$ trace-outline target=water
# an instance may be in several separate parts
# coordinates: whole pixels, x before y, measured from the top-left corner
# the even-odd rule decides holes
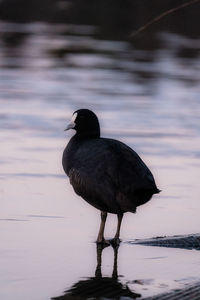
[[[97,257],[95,241],[100,219],[98,211],[75,195],[62,169],[61,162],[62,152],[72,133],[63,131],[75,109],[86,107],[95,111],[99,117],[103,136],[116,138],[128,144],[138,152],[151,169],[162,192],[154,197],[151,202],[139,208],[136,215],[126,214],[123,222],[121,235],[123,242],[119,249],[118,266],[119,281],[136,293],[146,296],[164,292],[174,288],[179,288],[200,278],[198,251],[192,251],[130,245],[128,241],[138,238],[146,238],[154,236],[198,233],[200,225],[199,214],[200,120],[200,74],[199,41],[186,37],[169,33],[160,33],[156,36],[160,46],[153,50],[139,49],[126,42],[98,40],[95,35],[96,28],[64,25],[50,25],[39,23],[25,25],[0,23],[0,140],[1,144],[0,161],[1,165],[0,178],[0,234],[1,238],[0,255],[0,299],[9,300],[17,299],[44,300],[61,295],[82,279],[94,278]],[[113,249],[109,247],[102,252],[102,275],[111,277],[113,264]],[[106,237],[113,237],[116,226],[116,217],[110,214],[106,229]]]

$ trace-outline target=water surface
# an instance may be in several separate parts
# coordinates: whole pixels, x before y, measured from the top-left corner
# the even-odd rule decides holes
[[[0,161],[1,165],[0,178],[0,233],[1,237],[0,256],[0,298],[7,300],[18,299],[43,300],[58,296],[84,278],[94,277],[96,265],[96,248],[95,241],[100,219],[98,211],[91,207],[79,197],[75,195],[64,174],[61,164],[62,151],[73,132],[67,133],[63,131],[74,110],[86,107],[95,111],[99,115],[103,136],[116,138],[128,144],[138,152],[151,169],[162,193],[155,196],[151,202],[139,208],[136,215],[126,214],[123,222],[121,235],[124,242],[138,238],[167,235],[198,233],[200,226],[199,216],[200,118],[200,78],[199,40],[164,32],[158,34],[159,47],[153,50],[138,49],[126,42],[99,40],[95,37],[96,28],[37,23],[25,25],[1,23],[0,31],[0,138],[1,146]],[[119,249],[118,262],[118,270],[120,281],[136,293],[148,296],[185,285],[200,278],[199,263],[199,253],[195,251],[138,246],[123,242]],[[103,250],[102,273],[106,276],[111,276],[113,263],[113,251],[111,247]],[[106,237],[112,237],[116,227],[116,216],[110,215],[106,229]]]

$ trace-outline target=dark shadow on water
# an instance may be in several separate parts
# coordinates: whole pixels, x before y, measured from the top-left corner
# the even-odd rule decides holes
[[[64,295],[52,298],[52,300],[65,300],[69,299],[80,300],[87,299],[91,298],[96,299],[101,297],[111,299],[120,299],[121,297],[125,297],[129,299],[135,299],[142,296],[141,295],[133,292],[129,289],[127,285],[123,284],[119,281],[117,259],[118,261],[118,251],[119,247],[113,247],[114,255],[113,271],[111,277],[102,276],[101,266],[102,268],[102,254],[104,247],[100,245],[97,245],[97,264],[95,274],[96,276],[85,279],[80,280],[73,285],[70,289],[66,290]]]

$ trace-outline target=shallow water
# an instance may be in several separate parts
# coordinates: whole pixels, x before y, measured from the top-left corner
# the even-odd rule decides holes
[[[133,147],[150,167],[162,192],[146,205],[139,208],[137,214],[127,214],[123,220],[121,236],[124,242],[138,238],[166,235],[197,233],[200,227],[199,212],[200,122],[200,74],[199,41],[170,33],[160,33],[157,37],[161,46],[154,50],[137,49],[124,42],[98,40],[95,36],[95,28],[58,25],[50,25],[39,23],[24,25],[0,23],[0,140],[1,144],[0,161],[1,165],[0,176],[0,233],[1,239],[0,254],[0,298],[6,300],[18,299],[43,300],[58,296],[83,278],[94,277],[96,262],[96,246],[94,242],[97,234],[99,223],[99,213],[75,195],[63,172],[61,164],[62,151],[73,132],[67,134],[63,131],[74,110],[84,107],[94,110],[100,118],[103,136],[119,139]],[[171,288],[178,288],[200,278],[199,263],[199,253],[195,251],[138,246],[123,242],[119,249],[118,266],[119,280],[137,293],[147,296],[162,292]],[[102,267],[104,276],[112,276],[113,252],[110,246],[103,251]],[[106,237],[113,237],[116,225],[116,216],[110,215],[106,229]]]

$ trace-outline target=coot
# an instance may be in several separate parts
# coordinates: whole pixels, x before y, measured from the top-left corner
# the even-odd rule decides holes
[[[118,218],[117,230],[114,238],[111,242],[115,243],[119,243],[120,228],[123,215],[126,211],[135,213],[137,207],[147,202],[151,199],[152,195],[160,192],[155,183],[154,177],[148,168],[136,152],[132,150],[129,146],[117,140],[100,137],[100,127],[98,119],[93,111],[86,109],[79,109],[73,113],[72,120],[65,130],[74,129],[76,133],[69,142],[64,151],[62,162],[65,173],[67,174],[75,192],[90,204],[101,211],[101,223],[99,233],[97,239],[97,243],[104,243],[108,242],[104,238],[104,231],[107,213],[117,214]]]

